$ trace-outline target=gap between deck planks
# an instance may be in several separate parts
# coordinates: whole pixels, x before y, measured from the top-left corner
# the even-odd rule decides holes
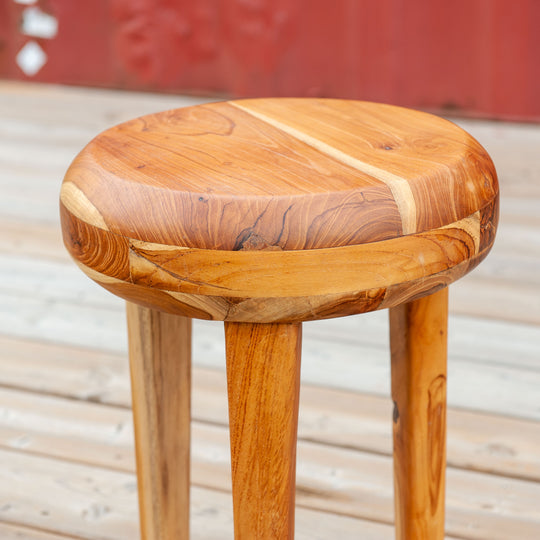
[[[55,532],[49,532],[16,524],[11,524],[3,522],[0,522],[0,538],[3,540],[83,540],[79,537],[62,535]]]

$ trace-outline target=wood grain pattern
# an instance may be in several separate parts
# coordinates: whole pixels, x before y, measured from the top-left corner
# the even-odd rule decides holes
[[[149,540],[166,537],[174,531],[167,499],[171,440],[158,431],[162,417],[153,413],[160,392],[154,388],[162,370],[172,369],[170,360],[158,358],[165,333],[155,308],[175,314],[225,320],[235,528],[236,539],[293,538],[294,532],[295,461],[298,414],[301,321],[392,307],[393,393],[396,404],[395,435],[396,522],[399,539],[443,538],[445,446],[445,376],[440,365],[445,356],[447,292],[439,291],[474,267],[491,250],[498,218],[498,189],[495,171],[487,153],[472,137],[450,123],[425,114],[382,105],[334,100],[268,99],[205,105],[142,117],[103,132],[78,155],[66,175],[61,194],[61,214],[65,244],[81,268],[104,288],[145,307],[129,308],[130,318],[141,324],[147,340],[146,363],[134,352],[133,369],[144,405],[139,422],[144,429],[138,459],[142,484],[141,501],[142,527]],[[422,346],[437,356],[433,362],[426,360]],[[135,351],[141,348],[139,338],[132,337]],[[188,535],[186,528],[174,532],[180,538]],[[131,336],[139,329],[132,322]]]
[[[149,242],[207,249],[312,249],[372,242],[436,228],[458,221],[480,209],[497,196],[497,180],[491,161],[480,145],[464,131],[447,121],[422,113],[385,105],[338,100],[292,99],[266,99],[202,105],[143,117],[107,130],[91,142],[75,160],[65,178],[76,187],[65,188],[65,196],[74,212],[88,210],[92,223],[124,236]]]
[[[61,211],[67,248],[86,274],[112,292],[134,302],[157,306],[162,310],[191,317],[220,320],[263,322],[310,320],[340,316],[386,308],[433,291],[454,281],[468,272],[486,256],[493,242],[492,231],[488,242],[484,240],[481,223],[488,222],[495,226],[494,211],[497,205],[489,205],[480,211],[454,224],[426,232],[374,243],[315,250],[276,251],[248,251],[203,250],[143,242],[118,236],[110,232],[94,229],[87,233],[87,228],[61,205]],[[99,246],[104,252],[99,256]]]
[[[80,189],[86,199],[72,207],[82,207],[89,201],[98,209],[103,220],[111,231],[140,240],[190,247],[232,250],[272,247],[283,249],[306,249],[353,244],[395,237],[401,234],[401,220],[391,192],[384,183],[321,152],[279,129],[227,103],[220,103],[175,110],[134,120],[102,133],[76,159],[65,177]]]
[[[483,148],[465,132],[449,122],[427,114],[384,105],[340,100],[298,99],[264,99],[201,105],[138,118],[102,133],[81,152],[67,172],[61,194],[61,214],[65,245],[87,274],[114,293],[135,302],[185,316],[241,322],[290,322],[347,315],[386,307],[430,293],[464,275],[486,256],[494,240],[498,214],[498,186],[492,163]]]
[[[143,540],[189,540],[190,439],[191,320],[171,315],[128,303],[127,308],[129,347],[132,386],[141,533]]]
[[[301,324],[274,324],[266,325],[243,323],[226,323],[227,377],[229,404],[235,538],[239,540],[255,540],[292,539],[294,535],[294,522],[296,451],[300,379]]]
[[[448,290],[443,289],[435,294],[391,308],[390,315],[392,383],[394,447],[394,467],[396,538],[400,540],[444,540],[445,469],[446,465],[446,366],[447,344]]]
[[[244,100],[236,102],[236,106],[318,148],[322,153],[330,155],[379,180],[388,186],[399,209],[403,225],[403,234],[420,232],[457,221],[472,213],[496,196],[498,190],[496,176],[489,156],[474,138],[446,120],[413,110],[357,101],[333,100],[315,100],[316,105],[309,100],[295,99],[291,100]]]

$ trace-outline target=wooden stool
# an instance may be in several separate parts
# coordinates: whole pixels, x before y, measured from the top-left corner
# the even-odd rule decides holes
[[[104,131],[81,152],[68,170],[61,192],[61,216],[65,245],[82,270],[99,284],[128,301],[128,320],[142,536],[147,540],[177,540],[189,537],[190,318],[225,320],[235,535],[236,539],[293,539],[296,447],[302,322],[390,308],[396,521],[397,539],[443,539],[444,530],[447,286],[477,265],[492,247],[498,218],[498,186],[492,161],[478,142],[452,123],[424,113],[380,104],[326,99],[261,99],[208,104],[146,116]]]

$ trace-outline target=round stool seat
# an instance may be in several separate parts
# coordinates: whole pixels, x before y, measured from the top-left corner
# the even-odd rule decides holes
[[[125,299],[162,310],[191,317],[254,322],[296,321],[332,317],[384,308],[430,293],[464,275],[486,256],[493,242],[498,218],[498,185],[492,161],[476,140],[452,123],[429,114],[386,105],[344,100],[275,98],[206,104],[142,117],[102,132],[79,154],[66,174],[61,193],[61,212],[64,241],[72,256],[92,279]]]

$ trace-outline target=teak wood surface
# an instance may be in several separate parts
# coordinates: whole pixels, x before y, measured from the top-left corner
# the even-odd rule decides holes
[[[491,160],[477,141],[452,123],[425,113],[379,104],[325,99],[263,99],[209,104],[142,117],[99,134],[78,156],[66,174],[61,195],[61,214],[65,245],[84,271],[94,280],[127,300],[190,317],[245,322],[291,322],[340,316],[390,307],[435,291],[464,275],[486,256],[493,242],[498,218],[498,184]]]
[[[225,329],[227,360],[227,376],[232,466],[232,479],[235,539],[240,540],[292,540],[294,536],[294,521],[296,477],[296,449],[300,380],[301,324],[268,324],[226,323]]]
[[[378,104],[332,100],[269,99],[213,104],[142,117],[102,133],[81,152],[66,175],[61,194],[61,218],[66,246],[84,272],[104,287],[141,307],[130,306],[130,342],[137,431],[138,467],[142,475],[141,509],[143,533],[148,540],[188,534],[185,525],[175,531],[168,499],[168,463],[190,434],[164,434],[163,423],[176,405],[167,372],[177,375],[170,354],[180,341],[163,346],[171,314],[226,321],[227,362],[235,531],[237,539],[294,538],[295,461],[300,359],[300,322],[391,307],[397,536],[401,540],[442,538],[444,530],[446,286],[476,266],[492,248],[498,217],[498,185],[493,165],[483,148],[470,136],[449,122],[421,113]],[[139,329],[149,344],[145,351]]]
[[[135,433],[141,534],[142,540],[189,540],[191,383],[191,319],[171,315],[127,302],[127,310],[133,410]]]
[[[446,380],[448,297],[448,288],[434,294],[391,308],[390,313],[392,396],[393,402],[395,514],[397,540],[444,540],[444,517],[446,450]]]

